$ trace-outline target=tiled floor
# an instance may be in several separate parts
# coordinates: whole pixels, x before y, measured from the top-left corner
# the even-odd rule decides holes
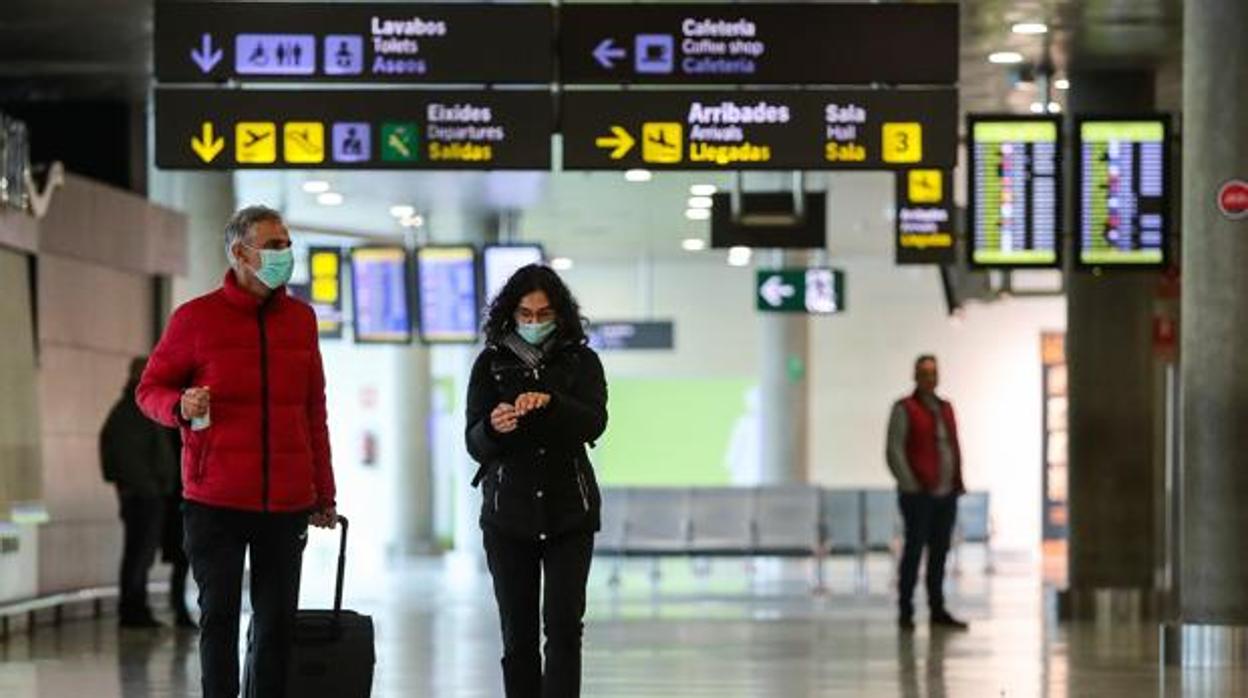
[[[595,572],[586,647],[585,695],[600,698],[662,697],[773,698],[831,696],[1067,697],[1248,696],[1248,675],[1228,672],[1166,672],[1157,665],[1157,632],[1153,628],[1109,623],[1063,627],[1052,622],[1038,571],[1014,570],[987,577],[969,572],[953,582],[955,604],[974,624],[970,634],[935,634],[922,627],[913,637],[900,637],[894,625],[886,561],[871,565],[869,592],[855,592],[851,566],[838,561],[828,566],[831,593],[819,597],[808,593],[805,564],[763,561],[751,579],[740,561],[717,560],[706,577],[695,576],[688,561],[667,561],[656,592],[646,561],[629,562],[617,592],[606,584],[610,561],[601,560]],[[374,697],[492,698],[501,695],[495,611],[487,582],[474,562],[450,558],[412,563],[399,570],[353,571],[348,600],[351,606],[374,615],[378,630],[378,663]],[[0,696],[7,698],[94,698],[199,695],[194,636],[167,631],[151,634],[119,633],[109,621],[74,623],[0,644]],[[309,574],[305,596],[309,605],[328,596],[328,575]]]

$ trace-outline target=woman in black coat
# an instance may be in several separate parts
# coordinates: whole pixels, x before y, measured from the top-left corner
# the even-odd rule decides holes
[[[557,274],[546,266],[530,265],[516,272],[490,306],[485,326],[486,346],[473,367],[467,402],[467,448],[480,466],[472,484],[481,486],[483,498],[480,522],[500,616],[504,646],[503,669],[506,698],[574,698],[580,695],[582,621],[595,532],[599,529],[601,497],[586,450],[605,431],[607,392],[603,369],[597,355],[589,348],[578,304]],[[546,638],[544,672],[539,643],[543,624]]]

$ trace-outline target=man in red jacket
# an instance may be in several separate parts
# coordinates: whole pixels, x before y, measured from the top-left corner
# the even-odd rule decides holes
[[[965,492],[962,479],[960,444],[952,405],[935,394],[939,383],[938,365],[935,356],[920,356],[915,365],[915,392],[894,403],[888,429],[887,462],[898,484],[900,506],[905,528],[905,542],[900,567],[899,587],[900,627],[904,632],[914,630],[913,594],[917,583],[920,559],[927,548],[926,581],[931,626],[967,630],[967,624],[953,617],[946,608],[943,589],[946,560],[956,519],[958,496]]]
[[[151,357],[137,389],[138,404],[149,418],[181,429],[183,443],[185,546],[200,593],[202,686],[204,698],[237,698],[239,689],[238,644],[244,556],[250,552],[254,634],[252,640],[253,678],[260,697],[282,697],[298,593],[302,553],[308,524],[329,528],[336,524],[335,493],[326,420],[325,385],[313,310],[285,293],[293,265],[289,234],[278,211],[259,206],[240,210],[226,225],[226,250],[231,266],[220,289],[178,307]]]

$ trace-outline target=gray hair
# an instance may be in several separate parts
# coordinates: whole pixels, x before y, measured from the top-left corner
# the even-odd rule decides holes
[[[282,216],[277,210],[261,205],[253,205],[241,209],[232,216],[225,226],[225,244],[226,256],[232,266],[235,262],[232,250],[234,244],[244,239],[250,232],[253,226],[261,222],[269,221],[276,222],[280,224],[284,223]]]

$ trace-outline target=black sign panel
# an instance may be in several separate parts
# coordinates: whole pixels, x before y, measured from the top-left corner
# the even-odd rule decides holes
[[[968,221],[971,264],[978,267],[1055,267],[1060,262],[1061,178],[1061,121],[1058,117],[972,116],[968,124]]]
[[[437,169],[441,170],[546,169],[550,167],[550,135],[553,123],[553,104],[547,91],[433,92],[363,90],[277,91],[161,88],[156,93],[156,166],[174,169]]]
[[[823,249],[826,245],[826,196],[822,193],[804,193],[802,211],[796,208],[793,192],[755,192],[741,194],[737,211],[733,210],[731,194],[719,193],[713,196],[711,224],[711,246],[719,249],[737,247],[785,249]]]
[[[752,169],[863,170],[954,167],[957,147],[957,94],[951,89],[889,91],[871,90],[757,91],[570,91],[563,94],[562,124],[564,169],[619,170],[641,167],[662,170],[747,170]]]
[[[591,347],[598,351],[657,350],[671,350],[675,348],[674,335],[674,323],[670,321],[609,321],[591,323],[588,329],[589,341]]]
[[[1170,200],[1169,123],[1165,117],[1152,115],[1144,118],[1078,119],[1075,126],[1078,138],[1076,172],[1076,218],[1078,261],[1083,267],[1157,268],[1167,263],[1171,225]]]
[[[923,265],[936,264],[940,265],[956,263],[955,232],[954,228],[952,174],[950,170],[928,169],[913,169],[897,173],[895,225],[896,233],[895,260],[898,265],[918,264]]]
[[[566,4],[560,7],[560,58],[563,81],[570,83],[785,84],[955,84],[958,79],[958,5],[951,3],[927,4],[746,4]]]
[[[155,59],[157,80],[167,82],[222,82],[226,80],[421,83],[550,83],[552,76],[553,11],[549,5],[367,3],[287,3],[157,2],[155,9]]]

